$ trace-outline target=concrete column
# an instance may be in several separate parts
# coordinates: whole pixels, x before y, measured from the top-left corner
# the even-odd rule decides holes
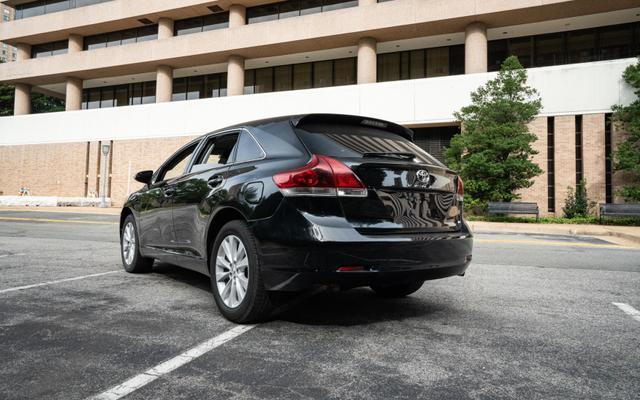
[[[375,83],[377,80],[377,56],[376,47],[377,43],[375,39],[370,37],[360,38],[358,43],[357,58],[357,84]]]
[[[230,5],[229,12],[229,28],[234,28],[239,26],[246,25],[246,7],[238,4]]]
[[[162,65],[157,67],[156,90],[156,103],[167,102],[171,101],[173,88],[172,86],[173,82],[173,70],[170,66]]]
[[[14,115],[25,115],[31,113],[31,85],[23,83],[14,84],[15,88],[14,109]]]
[[[359,0],[359,6],[365,6],[375,4],[377,3],[377,0]]]
[[[169,38],[174,36],[174,22],[172,19],[163,17],[158,20],[158,40]]]
[[[66,111],[81,110],[83,83],[81,79],[72,77],[68,77],[66,83],[66,96],[65,101]]]
[[[229,96],[242,95],[244,91],[244,76],[245,72],[244,63],[244,58],[240,56],[236,55],[231,55],[228,60],[227,71],[227,95]]]
[[[480,22],[474,22],[467,26],[465,33],[465,72],[466,74],[487,72],[488,68],[487,31],[486,25]]]
[[[84,40],[83,36],[75,34],[71,34],[68,39],[68,53],[75,53],[83,51],[83,48]]]
[[[31,45],[23,43],[19,43],[16,45],[17,51],[16,61],[21,61],[26,60],[31,58]]]

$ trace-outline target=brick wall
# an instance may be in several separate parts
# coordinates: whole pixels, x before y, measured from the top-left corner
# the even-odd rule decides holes
[[[536,202],[540,210],[541,215],[548,215],[547,206],[547,197],[548,193],[547,184],[547,117],[538,117],[529,124],[529,131],[537,136],[537,140],[531,146],[539,153],[533,156],[532,160],[539,165],[543,172],[542,174],[535,178],[532,186],[520,191],[521,201]]]
[[[84,187],[87,143],[52,144],[9,146],[0,146],[0,191],[7,195],[17,195],[21,187],[26,187],[30,189],[31,195],[38,196],[48,196],[52,195],[67,196],[84,196]]]
[[[590,114],[583,116],[583,164],[584,178],[586,183],[587,193],[590,201],[594,201],[599,204],[606,201],[605,139],[605,114]]]
[[[569,186],[575,188],[576,184],[575,151],[575,116],[555,116],[555,203],[556,215],[562,215],[562,209],[565,203],[567,192]],[[585,152],[590,150],[584,149]]]

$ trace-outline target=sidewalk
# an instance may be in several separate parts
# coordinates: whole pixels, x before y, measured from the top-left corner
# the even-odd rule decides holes
[[[640,245],[640,227],[622,226],[555,224],[513,223],[490,222],[478,221],[467,221],[473,232],[480,233],[515,233],[534,234],[557,235],[578,235],[608,237],[623,239],[636,245]],[[4,210],[19,211],[53,212],[68,213],[112,215],[119,215],[122,209],[114,207],[108,208],[86,207],[37,207],[15,206],[1,206],[0,212]]]
[[[590,236],[613,237],[623,239],[640,246],[640,227],[634,226],[617,226],[595,225],[559,224],[510,223],[477,221],[467,221],[473,232],[480,233],[520,233],[535,234],[558,235],[581,235]]]
[[[76,213],[81,214],[90,214],[113,215],[120,215],[122,208],[118,207],[98,208],[100,207],[75,207],[71,206],[67,207],[57,207],[35,206],[0,206],[0,211],[19,211],[42,212]]]

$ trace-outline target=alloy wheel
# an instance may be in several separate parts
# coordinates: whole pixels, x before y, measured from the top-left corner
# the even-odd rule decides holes
[[[133,263],[134,258],[136,249],[136,240],[134,228],[133,223],[129,222],[126,225],[123,231],[122,242],[122,250],[125,262],[129,265]]]
[[[234,235],[228,235],[222,241],[218,249],[215,266],[215,276],[218,292],[225,305],[230,308],[236,308],[241,304],[246,295],[248,286],[249,272],[249,259],[245,247],[240,238]]]

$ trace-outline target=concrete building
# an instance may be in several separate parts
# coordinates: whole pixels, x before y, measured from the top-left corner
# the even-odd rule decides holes
[[[5,43],[0,43],[0,63],[4,63],[8,62],[15,61],[17,56],[17,52],[16,48]],[[0,4],[0,24],[9,22],[14,19],[14,9],[4,4]]]
[[[458,127],[452,113],[469,102],[469,93],[492,77],[506,55],[515,54],[529,71],[530,84],[539,90],[545,107],[530,129],[538,136],[536,160],[545,171],[523,195],[524,200],[537,201],[543,213],[561,213],[567,187],[585,177],[591,197],[598,202],[612,201],[621,178],[612,172],[609,154],[622,134],[612,129],[606,118],[613,104],[631,102],[634,93],[620,80],[623,69],[634,62],[640,48],[640,0],[389,0],[216,0],[166,0],[144,1],[116,0],[3,0],[5,4],[16,8],[16,20],[0,25],[0,40],[18,47],[18,62],[0,65],[0,81],[16,85],[15,116],[0,118],[0,191],[11,195],[27,186],[33,195],[90,196],[99,193],[102,178],[107,180],[107,194],[120,205],[128,192],[139,187],[130,177],[138,170],[155,168],[189,138],[238,122],[277,115],[311,112],[330,112],[360,114],[392,120],[415,129],[417,143],[438,157]],[[30,115],[30,93],[38,89],[66,98],[66,112]],[[108,158],[101,155],[101,144],[112,145]],[[105,162],[108,166],[106,177],[99,176]]]

